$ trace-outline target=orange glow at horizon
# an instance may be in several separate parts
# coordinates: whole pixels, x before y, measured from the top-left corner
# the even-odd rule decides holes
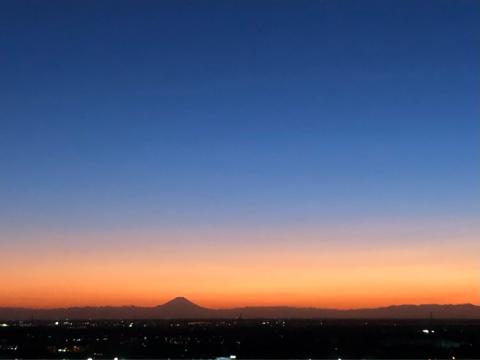
[[[195,243],[185,234],[170,242],[153,241],[165,234],[136,234],[134,247],[125,245],[126,239],[118,240],[121,235],[112,233],[106,237],[117,239],[119,245],[99,246],[92,242],[73,247],[52,236],[34,246],[19,248],[11,247],[5,250],[0,265],[0,288],[7,289],[0,298],[0,306],[29,307],[46,307],[120,305],[154,306],[167,301],[176,296],[184,296],[203,306],[215,308],[262,305],[280,305],[343,308],[373,307],[396,304],[443,303],[478,303],[479,287],[477,276],[479,268],[478,257],[480,247],[475,240],[477,233],[456,233],[438,242],[414,239],[425,235],[420,233],[401,242],[363,246],[337,239],[329,243],[311,241],[331,234],[291,232],[287,234],[247,235],[254,240],[245,244],[239,242],[220,243],[221,234],[203,234],[213,240]],[[384,232],[365,234],[361,237],[382,238]],[[90,237],[105,241],[106,235],[97,234]],[[80,238],[89,238],[85,235],[74,235]]]

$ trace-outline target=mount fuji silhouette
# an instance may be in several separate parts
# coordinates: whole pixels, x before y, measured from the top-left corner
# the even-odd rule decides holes
[[[198,305],[192,302],[184,297],[177,297],[161,305],[159,305],[154,309],[155,313],[158,317],[177,318],[194,318],[214,316],[213,312],[215,312],[215,310],[205,308]]]
[[[189,309],[189,310],[194,308],[199,309],[205,309],[203,308],[184,297],[177,297],[167,302],[162,305],[159,305],[159,307],[167,308],[176,310],[178,309],[180,310]]]
[[[431,315],[438,319],[480,319],[480,306],[470,304],[448,305],[429,304],[421,305],[398,305],[375,308],[365,308],[344,310],[309,307],[270,306],[244,307],[225,309],[213,309],[200,306],[183,297],[177,297],[165,303],[154,307],[121,306],[117,307],[108,306],[96,307],[78,307],[43,309],[0,307],[0,321],[23,320],[29,320],[80,319],[217,319],[222,318],[226,319],[239,318],[291,318],[306,319],[310,318],[365,319],[428,319]]]

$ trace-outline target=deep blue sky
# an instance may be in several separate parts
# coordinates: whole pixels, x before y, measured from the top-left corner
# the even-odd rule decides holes
[[[120,1],[1,1],[0,8],[0,226],[4,229],[118,228],[152,226],[276,226],[290,223],[313,224],[369,219],[441,217],[473,218],[479,214],[480,135],[480,2],[474,1]]]

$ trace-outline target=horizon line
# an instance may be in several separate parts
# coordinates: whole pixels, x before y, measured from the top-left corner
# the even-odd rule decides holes
[[[128,304],[122,305],[78,305],[58,306],[46,307],[24,306],[6,306],[0,305],[0,309],[15,309],[38,310],[74,309],[75,308],[144,308],[154,308],[166,305],[176,300],[185,300],[193,305],[209,310],[224,310],[244,308],[285,308],[308,309],[315,309],[339,311],[365,310],[374,309],[378,309],[394,307],[409,306],[464,306],[468,305],[473,306],[480,307],[480,304],[470,303],[472,302],[454,303],[412,303],[390,304],[376,306],[358,307],[339,308],[331,307],[323,307],[312,305],[299,306],[297,305],[284,305],[280,304],[276,305],[242,305],[226,307],[207,307],[192,301],[186,297],[178,296],[160,304],[147,306],[143,305]]]

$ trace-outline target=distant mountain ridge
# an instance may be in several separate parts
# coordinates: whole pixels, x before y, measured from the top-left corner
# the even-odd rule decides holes
[[[111,306],[91,307],[76,307],[45,309],[18,308],[0,307],[0,320],[26,320],[85,319],[189,319],[242,318],[248,319],[257,318],[293,318],[306,319],[311,318],[362,319],[426,319],[432,316],[437,319],[480,319],[480,306],[470,304],[448,305],[431,304],[417,305],[395,305],[386,307],[353,309],[345,310],[309,307],[269,306],[242,307],[226,309],[213,309],[200,306],[183,297],[177,297],[161,305],[153,307],[122,306],[116,307]]]

